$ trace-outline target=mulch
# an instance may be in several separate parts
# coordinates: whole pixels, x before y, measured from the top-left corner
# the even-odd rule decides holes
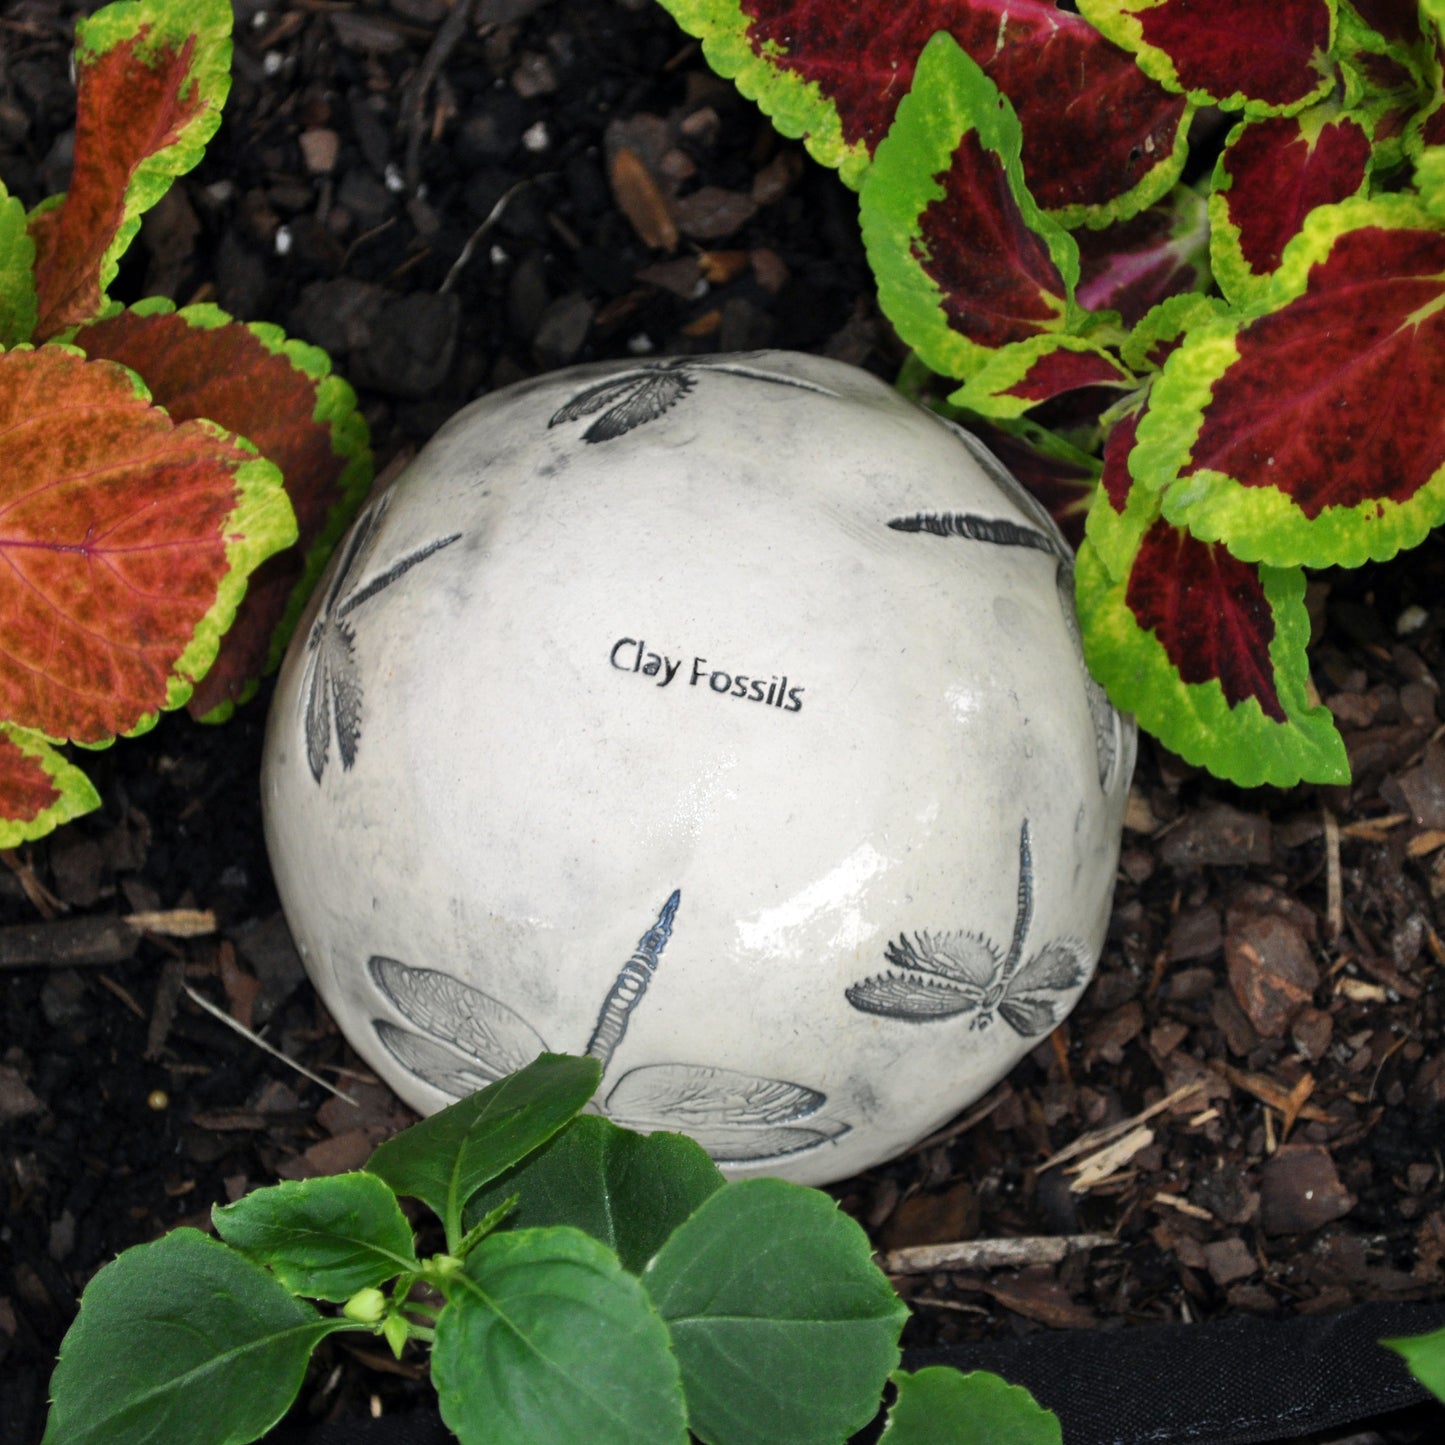
[[[1144,739],[1130,803],[1111,930],[1098,977],[1069,1021],[953,1126],[909,1155],[831,1190],[873,1236],[915,1312],[904,1339],[911,1346],[1221,1318],[1320,1315],[1362,1302],[1440,1299],[1445,1281],[1445,914],[1445,547],[1433,539],[1399,563],[1313,579],[1314,684],[1342,724],[1355,775],[1350,787],[1241,791],[1208,778]],[[325,345],[360,394],[382,465],[409,455],[457,408],[483,391],[577,360],[779,346],[821,352],[893,376],[901,351],[876,312],[851,196],[709,72],[697,48],[648,0],[405,0],[239,4],[233,97],[205,162],[147,219],[117,292],[206,300]],[[50,1364],[86,1280],[117,1251],[184,1222],[205,1228],[211,1206],[261,1184],[352,1168],[410,1116],[354,1057],[304,981],[267,869],[256,786],[266,693],[220,730],[171,715],[145,736],[81,758],[105,798],[101,811],[0,862],[0,1445],[38,1441]],[[28,203],[65,186],[74,109],[66,64],[73,4],[18,0],[0,18],[0,177]],[[422,1368],[363,1345],[332,1341],[318,1354],[297,1418],[362,1417],[418,1399]],[[1108,1236],[1094,1247],[1008,1268],[976,1256],[920,1257],[923,1245],[1075,1234]],[[224,1026],[197,995],[358,1100],[350,1105]],[[1438,1440],[1442,1415],[1429,1407],[1374,1439]]]

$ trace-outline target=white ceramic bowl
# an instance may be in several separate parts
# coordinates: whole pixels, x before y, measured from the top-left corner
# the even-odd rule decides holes
[[[485,397],[456,416],[350,532],[299,629],[274,696],[264,768],[267,837],[285,910],[311,978],[355,1048],[412,1106],[428,1112],[549,1050],[597,1055],[606,1065],[598,1106],[619,1124],[693,1134],[734,1177],[771,1173],[814,1184],[848,1176],[902,1151],[977,1098],[1066,1015],[1094,968],[1105,932],[1135,739],[1085,673],[1072,611],[1072,560],[1047,517],[978,443],[859,370],[801,354],[755,354],[577,367]]]

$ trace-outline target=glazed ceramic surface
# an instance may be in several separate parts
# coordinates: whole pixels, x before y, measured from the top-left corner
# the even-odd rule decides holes
[[[597,1107],[621,1125],[689,1132],[733,1175],[780,1174],[809,1184],[845,1177],[907,1148],[982,1094],[1066,1015],[1092,972],[1105,935],[1134,735],[1085,673],[1072,606],[1072,559],[1046,516],[980,444],[853,368],[800,354],[756,354],[580,367],[489,396],[456,416],[351,530],[297,634],[273,701],[264,771],[267,836],[287,917],[315,986],[360,1054],[413,1106],[429,1112],[548,1051],[595,1054],[605,1069]]]

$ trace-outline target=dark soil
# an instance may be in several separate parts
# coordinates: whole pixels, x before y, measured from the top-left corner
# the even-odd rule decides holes
[[[1101,1232],[1114,1244],[1034,1268],[898,1276],[915,1309],[907,1344],[1220,1318],[1330,1313],[1364,1301],[1439,1300],[1445,1280],[1445,914],[1445,550],[1436,538],[1395,566],[1316,578],[1314,684],[1343,724],[1356,777],[1350,788],[1238,792],[1142,743],[1108,946],[1096,981],[1071,1019],[945,1137],[832,1191],[886,1251],[949,1240]],[[708,71],[697,48],[649,0],[478,0],[449,52],[418,87],[449,10],[443,0],[300,0],[271,8],[240,0],[233,97],[205,162],[154,211],[123,270],[117,293],[208,300],[325,345],[361,394],[381,465],[408,454],[459,406],[486,390],[575,360],[777,346],[822,352],[893,376],[901,351],[876,313],[851,196]],[[50,1364],[86,1280],[119,1250],[184,1222],[206,1228],[210,1207],[261,1183],[354,1167],[408,1116],[354,1058],[307,986],[281,920],[261,837],[256,781],[265,694],[221,730],[169,716],[150,734],[82,759],[104,795],[103,810],[2,861],[0,898],[0,1445],[38,1441]],[[74,99],[66,71],[73,4],[14,0],[0,13],[0,177],[29,204],[66,185]],[[298,1419],[360,1417],[419,1399],[421,1369],[342,1343],[324,1348],[298,1406]],[[183,989],[206,995],[313,1071],[358,1093],[354,1110],[200,1011]],[[119,924],[122,914],[210,909],[215,931],[180,939]],[[1168,1098],[1102,1166],[1097,1139],[1058,1164],[1059,1152]],[[1368,1439],[1439,1440],[1445,1413],[1427,1405]],[[642,184],[612,184],[619,147],[641,161]]]

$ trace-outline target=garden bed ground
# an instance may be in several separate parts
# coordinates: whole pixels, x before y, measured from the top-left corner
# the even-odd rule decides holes
[[[1349,788],[1238,792],[1144,743],[1131,799],[1112,927],[1099,975],[1073,1017],[963,1120],[907,1157],[833,1190],[885,1251],[978,1238],[1106,1233],[1112,1244],[1020,1270],[959,1266],[897,1278],[915,1308],[907,1344],[1220,1318],[1332,1312],[1362,1301],[1439,1299],[1445,1291],[1445,912],[1445,548],[1435,539],[1397,565],[1314,580],[1315,684],[1343,724],[1356,778]],[[694,45],[649,0],[477,0],[466,17],[440,0],[301,0],[271,8],[240,0],[233,99],[207,159],[148,220],[118,292],[207,299],[325,345],[359,391],[382,465],[405,457],[458,407],[484,390],[575,360],[777,346],[822,352],[893,375],[900,353],[874,308],[851,196],[711,75]],[[353,1056],[306,984],[280,916],[261,837],[256,781],[265,695],[220,730],[169,716],[149,735],[84,758],[105,799],[102,811],[2,861],[0,888],[0,1445],[38,1441],[49,1367],[85,1280],[116,1252],[273,1180],[352,1168],[409,1117]],[[0,177],[29,203],[65,186],[73,97],[65,69],[74,7],[56,0],[12,0],[0,17]],[[341,1341],[324,1347],[298,1410],[313,1419],[392,1410],[417,1398],[419,1369]],[[193,990],[359,1100],[346,1105],[202,1011]],[[1390,1426],[1395,1441],[1440,1439],[1442,1415],[1429,1406]],[[175,909],[214,915],[214,929],[181,938]]]

